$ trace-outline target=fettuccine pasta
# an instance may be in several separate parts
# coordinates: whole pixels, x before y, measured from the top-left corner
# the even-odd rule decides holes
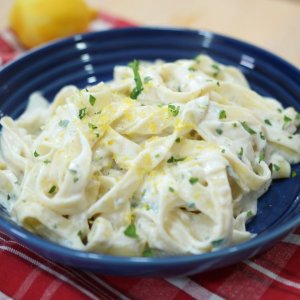
[[[246,230],[246,223],[257,214],[257,199],[268,190],[272,179],[291,177],[291,164],[300,162],[300,135],[296,132],[300,122],[300,117],[293,107],[285,108],[276,100],[260,96],[250,88],[245,78],[239,70],[233,67],[221,65],[205,55],[200,55],[193,59],[179,60],[169,63],[158,61],[154,63],[134,61],[127,66],[115,66],[113,82],[97,84],[81,90],[72,85],[63,88],[50,105],[38,92],[31,96],[27,110],[16,120],[6,116],[1,119],[0,184],[0,202],[6,208],[12,219],[32,232],[65,246],[82,250],[125,256],[150,256],[204,253],[250,239],[254,235]]]

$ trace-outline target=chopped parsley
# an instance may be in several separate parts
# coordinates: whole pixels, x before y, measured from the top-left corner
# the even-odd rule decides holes
[[[135,85],[136,85],[131,92],[130,97],[132,99],[136,100],[139,95],[143,90],[144,89],[143,86],[141,78],[139,72],[139,61],[137,60],[135,60],[131,62],[127,65],[133,70]]]
[[[36,151],[34,151],[34,157],[37,157],[41,155]]]
[[[48,192],[50,194],[56,193],[55,192],[57,188],[56,185],[53,185]]]
[[[280,171],[280,167],[277,165],[276,164],[272,164],[272,170],[278,172]]]
[[[175,192],[174,188],[170,187],[169,186],[169,191],[173,193]]]
[[[221,110],[219,114],[219,119],[221,120],[222,119],[226,119],[227,117],[226,111],[225,110]]]
[[[296,120],[300,120],[300,113],[298,112],[295,118]]]
[[[180,139],[181,141],[180,137],[177,137],[175,141],[176,143],[180,143]]]
[[[211,245],[215,248],[220,247],[220,246],[224,241],[224,239],[217,239],[219,240],[215,240],[211,242]]]
[[[167,163],[176,163],[182,161],[186,160],[185,159],[185,157],[183,158],[176,158],[172,156],[167,160]]]
[[[297,176],[297,173],[294,169],[291,173],[291,177],[293,178]]]
[[[266,124],[270,126],[272,126],[272,124],[269,119],[266,119],[264,120],[265,124]]]
[[[169,112],[172,116],[176,117],[178,115],[180,110],[180,106],[176,106],[172,104],[169,104],[168,107]]]
[[[225,149],[223,149],[222,148],[221,153],[225,153]]]
[[[89,101],[92,107],[93,105],[94,107],[95,101],[96,103],[96,98],[92,95],[90,93],[89,97]]]
[[[218,135],[222,135],[223,134],[223,130],[221,128],[217,128],[216,131],[216,132]]]
[[[260,133],[260,137],[263,141],[264,140],[266,139],[263,133],[261,131]]]
[[[246,215],[248,220],[249,219],[252,218],[254,216],[253,212],[249,210],[249,212],[248,210]]]
[[[149,246],[147,242],[145,245],[145,246],[144,250],[142,254],[143,257],[153,257],[154,255],[153,251],[152,250]]]
[[[195,184],[200,180],[196,177],[191,177],[189,180],[190,184],[194,185]]]
[[[85,117],[86,113],[86,107],[79,110],[79,116],[78,114],[79,119],[83,119]]]
[[[12,198],[11,197],[8,193],[7,197],[7,201],[8,201]]]
[[[265,153],[263,152],[261,152],[259,156],[259,163],[265,159]]]
[[[235,122],[232,124],[234,128],[237,128],[237,123]]]
[[[177,88],[177,92],[182,92],[182,90],[181,86],[178,86]]]
[[[293,120],[289,117],[285,115],[284,115],[283,119],[284,123],[282,128],[284,129],[289,125],[287,124]]]
[[[58,125],[63,128],[66,128],[68,126],[69,122],[69,120],[60,120]]]
[[[190,71],[195,72],[196,70],[196,68],[192,66],[187,69]]]
[[[280,113],[282,113],[282,109],[278,108],[277,111]]]
[[[285,123],[292,121],[293,120],[289,117],[285,115],[284,114],[284,118],[283,119]]]
[[[241,147],[239,152],[238,155],[239,159],[242,160],[244,150],[243,147]]]
[[[97,129],[98,127],[91,123],[88,123],[89,128],[91,128],[93,130]]]
[[[46,165],[47,164],[52,163],[50,162],[52,161],[47,159],[43,161]]]
[[[69,169],[69,171],[73,176],[73,182],[76,183],[79,179],[80,178],[76,176],[77,172],[77,170],[71,169]]]
[[[150,76],[146,76],[145,78],[144,76],[144,83],[146,84],[152,80],[154,79]]]
[[[217,86],[220,86],[220,82],[218,80],[217,82]]]
[[[132,238],[137,239],[140,237],[137,234],[135,225],[134,224],[130,224],[124,231],[124,234],[129,237]]]
[[[217,77],[221,70],[218,64],[212,64],[211,66],[214,70],[215,72],[213,74],[214,77]]]
[[[247,122],[244,121],[240,123],[242,124],[242,125],[245,130],[251,135],[257,134],[256,133],[256,131],[255,131],[251,128],[248,126]]]

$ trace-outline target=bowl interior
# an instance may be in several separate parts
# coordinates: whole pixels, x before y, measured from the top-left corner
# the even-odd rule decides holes
[[[279,58],[265,51],[236,40],[204,31],[140,28],[131,28],[76,36],[37,50],[9,65],[0,72],[0,108],[3,114],[7,114],[15,118],[20,115],[26,106],[29,95],[36,91],[40,91],[50,102],[62,86],[72,84],[81,88],[98,82],[112,79],[114,65],[126,64],[133,59],[139,59],[152,61],[159,58],[168,61],[184,58],[192,58],[201,53],[206,54],[223,64],[235,66],[243,72],[250,83],[252,89],[265,96],[276,98],[286,107],[293,106],[300,112],[300,71]],[[292,167],[299,175],[294,178],[275,181],[267,193],[261,197],[258,203],[258,215],[248,224],[248,228],[252,233],[265,234],[274,230],[292,218],[297,218],[296,224],[300,224],[299,182],[300,170],[300,163]],[[5,218],[5,213],[2,208],[0,214]]]

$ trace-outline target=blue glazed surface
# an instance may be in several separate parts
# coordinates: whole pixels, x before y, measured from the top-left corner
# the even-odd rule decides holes
[[[191,58],[200,53],[205,53],[222,63],[236,66],[245,74],[252,88],[263,95],[276,98],[285,106],[293,106],[300,112],[300,71],[280,58],[254,46],[234,39],[204,31],[149,28],[130,28],[75,36],[52,44],[34,51],[17,60],[0,71],[0,108],[3,113],[15,117],[21,114],[26,105],[28,97],[32,92],[39,90],[50,100],[65,85],[74,84],[81,88],[94,83],[111,79],[113,67],[118,64],[126,64],[133,59],[154,60],[158,58],[169,61],[181,58]],[[157,258],[126,258],[83,252],[65,248],[35,236],[8,220],[0,207],[0,229],[42,255],[54,261],[87,270],[96,271],[104,274],[134,276],[169,276],[188,275],[229,265],[251,257],[269,248],[300,224],[300,164],[292,167],[299,175],[294,178],[276,181],[271,188],[259,201],[257,215],[247,228],[252,232],[257,233],[257,237],[244,243],[210,253],[200,255]]]

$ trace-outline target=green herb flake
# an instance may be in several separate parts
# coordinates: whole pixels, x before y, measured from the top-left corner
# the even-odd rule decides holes
[[[251,135],[257,134],[256,133],[256,131],[255,131],[251,128],[248,126],[247,122],[244,121],[240,123],[242,124],[242,125],[245,130]]]
[[[276,110],[280,113],[282,113],[283,110],[279,108]]]
[[[223,149],[222,148],[221,153],[225,153],[225,149]]]
[[[177,92],[182,92],[182,90],[181,86],[178,86],[177,88]]]
[[[79,179],[79,177],[74,177],[73,179],[73,183],[76,183]]]
[[[167,163],[176,163],[182,161],[186,160],[185,159],[185,157],[183,158],[176,158],[172,156],[167,160]]]
[[[169,186],[168,190],[173,193],[175,192],[174,188],[170,187]]]
[[[155,154],[155,158],[159,158],[160,156],[160,154]]]
[[[219,240],[215,240],[211,242],[211,245],[215,248],[222,246],[221,245],[224,241],[224,239],[217,239]]]
[[[196,68],[192,66],[188,68],[189,71],[194,72],[196,71]]]
[[[36,151],[34,151],[34,157],[37,157],[41,155]]]
[[[53,185],[48,192],[49,194],[53,194],[56,190],[57,189],[56,185]]]
[[[263,152],[261,152],[259,156],[259,164],[260,162],[265,160],[265,153]]]
[[[147,242],[145,245],[145,247],[142,254],[143,257],[153,257],[154,255],[153,251],[152,250],[149,246]]]
[[[221,70],[218,64],[212,64],[211,66],[215,71],[213,74],[214,77],[217,77]]]
[[[296,120],[300,120],[300,113],[298,112],[295,118]]]
[[[77,170],[71,169],[69,169],[69,172],[74,175],[77,174]]]
[[[272,170],[278,172],[280,171],[280,167],[277,165],[276,164],[272,164]]]
[[[97,129],[98,127],[91,123],[88,123],[89,128],[91,128],[93,130]]]
[[[150,76],[146,76],[145,78],[144,76],[143,82],[144,80],[144,84],[146,84],[154,79]]]
[[[169,112],[172,116],[176,117],[178,115],[180,110],[180,106],[176,106],[172,104],[169,104],[168,107]]]
[[[222,135],[223,134],[223,130],[221,128],[217,128],[216,131],[216,132],[218,135]]]
[[[139,95],[143,90],[144,89],[143,86],[141,78],[139,72],[139,61],[137,60],[135,60],[131,62],[127,65],[133,70],[135,85],[136,85],[131,92],[130,97],[131,99],[136,100]]]
[[[7,197],[7,201],[8,201],[12,198],[11,197],[8,193]]]
[[[293,136],[288,136],[289,139],[293,139]]]
[[[235,122],[231,125],[235,128],[237,128],[237,123]]]
[[[187,204],[187,207],[190,209],[196,209],[196,206],[194,202],[191,202]]]
[[[239,152],[238,155],[239,159],[242,160],[244,150],[243,147],[241,147]]]
[[[227,117],[226,111],[225,110],[221,110],[219,114],[219,119],[221,120],[222,119],[226,119]]]
[[[94,105],[96,101],[96,98],[92,95],[90,93],[89,98],[89,104],[90,102],[91,106],[95,106]]]
[[[60,120],[58,124],[60,127],[65,128],[68,126],[69,122],[69,120]]]
[[[272,124],[269,119],[265,119],[264,122],[266,124],[270,126],[272,126]]]
[[[138,239],[139,237],[136,232],[136,228],[134,224],[130,224],[124,231],[124,234],[129,237],[131,238]]]
[[[266,139],[263,133],[261,131],[260,133],[260,137],[262,140],[266,140]]]
[[[249,212],[248,210],[246,215],[247,219],[249,219],[253,217],[254,216],[253,212],[249,210]]]
[[[291,173],[291,177],[293,178],[297,176],[297,173],[294,169]]]
[[[86,107],[79,110],[79,116],[78,114],[79,119],[83,119],[85,117],[86,113]]]
[[[196,184],[199,180],[197,177],[191,177],[189,180],[190,184],[192,185]]]
[[[46,165],[47,164],[52,163],[50,162],[52,161],[47,159],[43,161]]]
[[[180,143],[181,140],[180,137],[177,137],[175,141],[176,143]]]
[[[289,117],[285,115],[284,114],[284,119],[283,117],[284,123],[287,123],[293,120]]]

